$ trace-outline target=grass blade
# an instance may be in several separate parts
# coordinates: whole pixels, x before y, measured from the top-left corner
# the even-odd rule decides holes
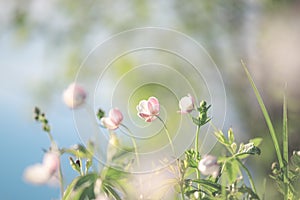
[[[285,167],[284,166],[281,152],[277,138],[275,132],[272,122],[270,118],[267,110],[259,92],[248,70],[244,62],[242,60],[241,62],[243,67],[246,73],[248,79],[250,83],[255,94],[257,100],[259,104],[264,117],[266,122],[269,129],[270,134],[274,145],[277,157],[280,167],[281,168]]]
[[[283,101],[283,132],[282,136],[283,138],[283,158],[285,165],[284,169],[284,173],[285,197],[286,200],[288,199],[289,190],[288,177],[288,134],[287,117],[287,104],[285,95],[284,94]]]

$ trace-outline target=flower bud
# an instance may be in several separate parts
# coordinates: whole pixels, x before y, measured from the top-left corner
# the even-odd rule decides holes
[[[180,111],[178,111],[182,114],[184,114],[192,112],[192,111],[194,108],[194,98],[189,94],[186,96],[181,98],[181,100],[179,101],[179,105]]]
[[[101,121],[106,128],[110,130],[114,130],[118,128],[120,126],[123,119],[123,116],[121,112],[118,108],[115,108],[110,110],[109,115],[108,117],[103,117],[102,116]]]
[[[212,175],[215,179],[218,176],[219,172],[219,168],[220,168],[217,162],[217,158],[215,156],[209,155],[205,155],[200,161],[198,165],[198,168],[200,172],[204,175]]]
[[[84,103],[87,95],[84,89],[80,86],[75,83],[73,83],[69,85],[68,88],[64,91],[63,96],[64,103],[70,108],[74,109],[78,107]]]

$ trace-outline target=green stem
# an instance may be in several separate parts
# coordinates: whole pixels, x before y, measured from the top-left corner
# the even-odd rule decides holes
[[[54,140],[52,134],[51,135],[50,131],[46,131],[48,136],[51,143],[52,145],[54,142]]]
[[[63,198],[64,192],[64,183],[62,171],[61,166],[61,164],[59,164],[59,176],[60,188],[61,198]]]
[[[283,102],[283,158],[285,166],[284,169],[284,176],[283,178],[285,187],[284,188],[285,192],[284,199],[287,200],[288,200],[289,189],[288,176],[288,140],[288,135],[287,118],[287,104],[285,96],[284,95]]]
[[[242,65],[254,92],[257,100],[260,106],[262,112],[264,116],[266,122],[269,129],[270,134],[273,142],[277,157],[281,170],[284,166],[284,165],[281,152],[277,138],[275,132],[273,125],[267,110],[265,106],[261,96],[250,74],[244,62],[242,61],[241,60]]]
[[[184,193],[184,174],[183,172],[180,182],[181,196],[182,200],[185,200]]]
[[[134,136],[130,130],[126,125],[122,124],[120,125],[125,128],[127,131],[132,141],[134,148],[136,156],[137,164],[139,167],[140,165],[140,163],[138,154],[138,150],[136,142],[134,138]]]
[[[184,193],[184,187],[185,181],[184,183],[185,178],[185,174],[186,170],[184,167],[183,170],[181,164],[180,166],[180,162],[181,161],[177,160],[178,169],[180,169],[179,172],[181,176],[180,177],[179,181],[180,185],[181,195],[182,200],[185,200]]]
[[[195,150],[198,157],[199,147],[199,139],[200,127],[202,126],[198,125],[197,127],[195,141]]]
[[[257,193],[253,179],[251,174],[247,168],[241,161],[240,159],[236,158],[236,159],[240,165],[245,171],[249,179],[249,181],[253,191],[256,193]]]
[[[198,159],[199,153],[199,141],[200,127],[202,126],[198,125],[197,127],[195,141],[195,146],[196,156]],[[200,177],[200,173],[198,169],[196,167],[195,171],[196,169],[196,177],[199,181]],[[197,184],[197,187],[199,191],[200,189],[200,184]],[[201,200],[201,194],[199,195],[200,197]]]
[[[161,122],[163,125],[167,135],[169,141],[171,146],[172,151],[175,155],[175,152],[172,140],[171,139],[170,135],[165,123],[164,122],[159,116],[156,116]]]

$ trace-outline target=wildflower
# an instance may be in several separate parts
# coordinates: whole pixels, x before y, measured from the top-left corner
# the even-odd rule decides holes
[[[60,163],[59,158],[59,157],[56,153],[50,152],[45,154],[43,159],[43,163],[38,163],[33,165],[26,168],[24,172],[24,177],[25,181],[38,185],[49,183],[53,177],[58,171]]]
[[[70,108],[74,109],[78,107],[84,103],[87,95],[84,89],[80,86],[75,83],[73,83],[68,86],[68,88],[64,91],[63,96],[63,100],[66,105]]]
[[[189,94],[186,96],[181,98],[181,100],[179,101],[179,105],[180,111],[178,111],[182,114],[190,113],[194,108],[194,98]]]
[[[109,116],[107,117],[103,117],[102,116],[101,121],[106,128],[110,130],[114,130],[118,128],[120,125],[123,119],[123,115],[122,114],[118,108],[114,108],[109,111]]]
[[[200,172],[204,175],[211,175],[216,178],[218,176],[219,172],[219,168],[220,168],[217,162],[217,158],[215,156],[209,155],[205,155],[200,161],[198,165],[198,168]]]
[[[144,119],[145,119],[146,122],[151,122],[156,119],[159,114],[160,107],[158,99],[155,97],[151,97],[147,100],[144,100],[140,101],[138,107],[137,105],[138,116]]]

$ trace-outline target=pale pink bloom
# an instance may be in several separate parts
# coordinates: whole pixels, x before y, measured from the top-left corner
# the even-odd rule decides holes
[[[59,158],[59,156],[55,153],[49,152],[44,155],[43,163],[41,164],[42,163],[35,164],[26,168],[23,175],[25,180],[26,181],[30,183],[39,185],[44,184],[50,183],[54,175],[58,172],[60,163]]]
[[[160,107],[158,99],[155,97],[151,97],[147,100],[144,100],[140,101],[138,106],[137,107],[138,114],[141,118],[145,119],[146,122],[151,122],[156,119],[159,114]]]
[[[59,168],[60,163],[59,156],[55,153],[49,152],[51,153],[46,153],[43,158],[43,165],[49,172],[50,173],[52,174],[56,172]]]
[[[44,166],[41,164],[36,164],[31,166],[30,166],[25,169],[23,177],[24,177],[24,180],[30,183],[38,185],[45,184],[49,179],[49,175],[48,170],[46,170]]]
[[[179,112],[183,114],[190,113],[194,108],[194,98],[189,94],[186,96],[181,98],[181,100],[179,102],[179,106],[180,110]]]
[[[101,118],[101,121],[104,126],[108,129],[110,130],[114,130],[118,128],[120,125],[123,119],[123,116],[121,112],[118,108],[114,108],[109,111],[109,115],[110,116]]]
[[[63,100],[66,105],[70,108],[74,109],[78,107],[84,103],[87,95],[84,89],[80,86],[75,83],[73,83],[68,86],[68,88],[64,91],[63,96]]]
[[[200,172],[204,175],[211,175],[216,178],[218,176],[220,167],[217,162],[217,158],[215,156],[209,155],[205,155],[200,161],[198,165],[198,168]]]

